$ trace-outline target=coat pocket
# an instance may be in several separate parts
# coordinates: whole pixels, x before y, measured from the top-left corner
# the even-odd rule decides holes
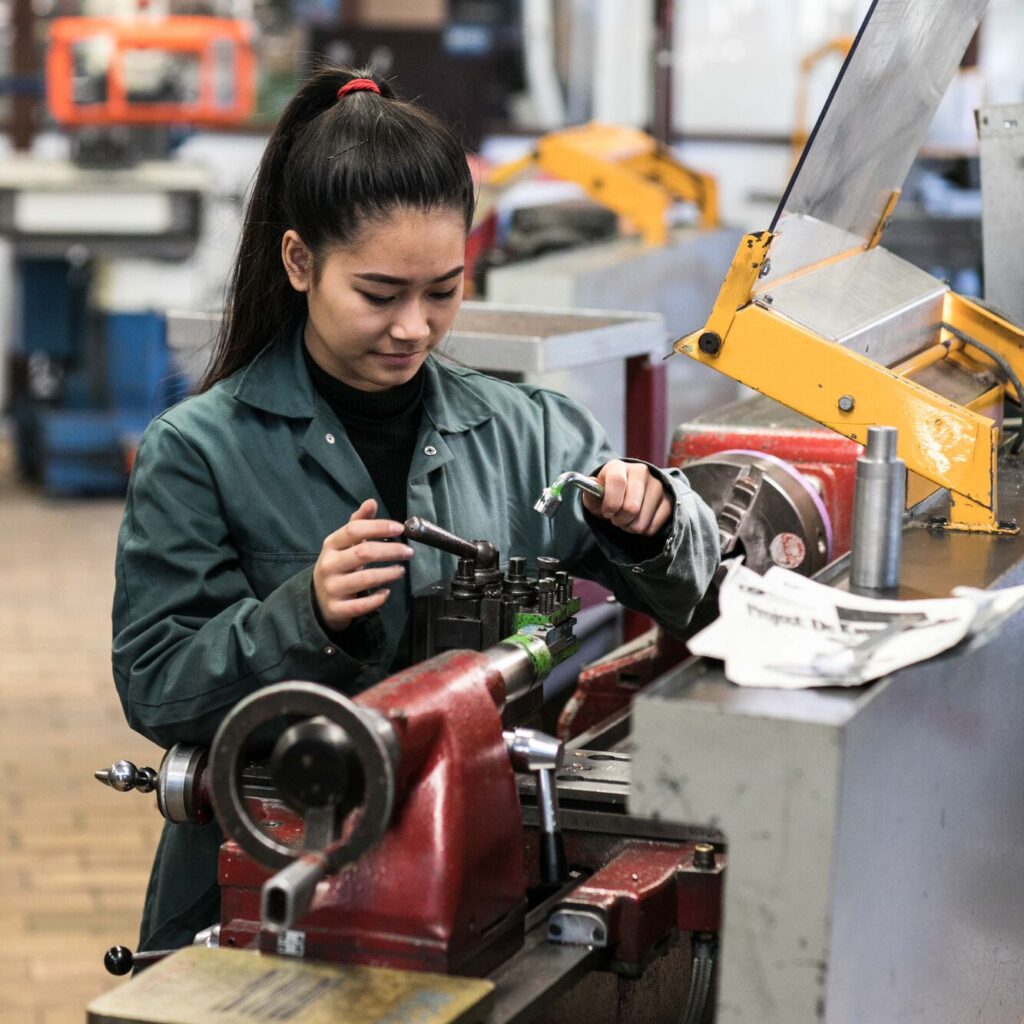
[[[240,565],[256,597],[261,601],[281,585],[303,570],[315,564],[319,552],[288,552],[282,553],[256,552],[239,545],[239,557]]]

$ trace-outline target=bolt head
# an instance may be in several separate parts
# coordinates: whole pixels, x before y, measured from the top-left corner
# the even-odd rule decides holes
[[[715,850],[712,844],[704,842],[697,842],[694,847],[693,858],[692,862],[694,867],[699,870],[712,870],[716,867],[715,858]]]
[[[701,352],[707,355],[715,356],[719,354],[722,346],[722,338],[716,332],[703,332],[698,340],[698,346]]]
[[[849,395],[844,395],[839,398],[837,405],[840,411],[845,413],[852,412],[855,407],[855,400],[853,396]]]

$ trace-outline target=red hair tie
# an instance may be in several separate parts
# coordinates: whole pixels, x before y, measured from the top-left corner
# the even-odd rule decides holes
[[[346,95],[353,92],[362,91],[369,91],[380,94],[380,88],[373,80],[365,78],[357,78],[351,80],[340,88],[337,93],[337,99],[340,100]]]

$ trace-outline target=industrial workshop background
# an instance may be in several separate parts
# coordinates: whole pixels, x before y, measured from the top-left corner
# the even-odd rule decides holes
[[[88,1003],[117,984],[104,968],[104,952],[117,943],[134,948],[145,887],[162,820],[149,799],[121,799],[96,783],[93,772],[123,757],[155,767],[164,753],[127,729],[111,678],[109,649],[114,547],[136,445],[149,420],[194,390],[217,328],[246,196],[270,129],[295,89],[321,60],[368,67],[459,126],[479,189],[479,207],[467,247],[466,296],[446,351],[455,359],[495,375],[561,390],[594,412],[617,451],[665,465],[671,449],[674,466],[721,449],[693,425],[753,393],[731,376],[670,353],[673,341],[705,327],[744,234],[767,228],[871,3],[867,0],[0,0],[0,797],[0,1024],[78,1024]],[[1024,3],[991,0],[930,125],[885,229],[884,247],[965,297],[1002,293],[1001,310],[1021,318],[1021,265],[996,268],[986,252],[979,138],[978,110],[1024,104]],[[835,434],[835,448],[817,459],[846,467],[815,487],[832,518],[814,571],[851,548],[852,467],[860,447]],[[585,593],[573,673],[650,624]],[[962,1020],[1019,1021],[1024,1005],[994,1011],[971,1004]],[[1003,191],[1008,227],[1022,222],[1020,183]],[[1008,940],[1024,956],[1024,934]]]

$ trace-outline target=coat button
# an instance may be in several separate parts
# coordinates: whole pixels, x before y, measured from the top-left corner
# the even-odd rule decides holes
[[[323,649],[323,653],[328,656],[333,656],[337,651],[336,647],[332,645],[326,645]]]
[[[335,436],[331,433],[326,433],[325,438],[326,442],[333,445],[335,442]]]
[[[638,575],[642,574],[644,570],[639,566],[633,566],[631,570],[633,573]]]
[[[427,445],[424,449],[424,453],[429,456],[433,456],[437,454],[437,448],[431,445]]]

